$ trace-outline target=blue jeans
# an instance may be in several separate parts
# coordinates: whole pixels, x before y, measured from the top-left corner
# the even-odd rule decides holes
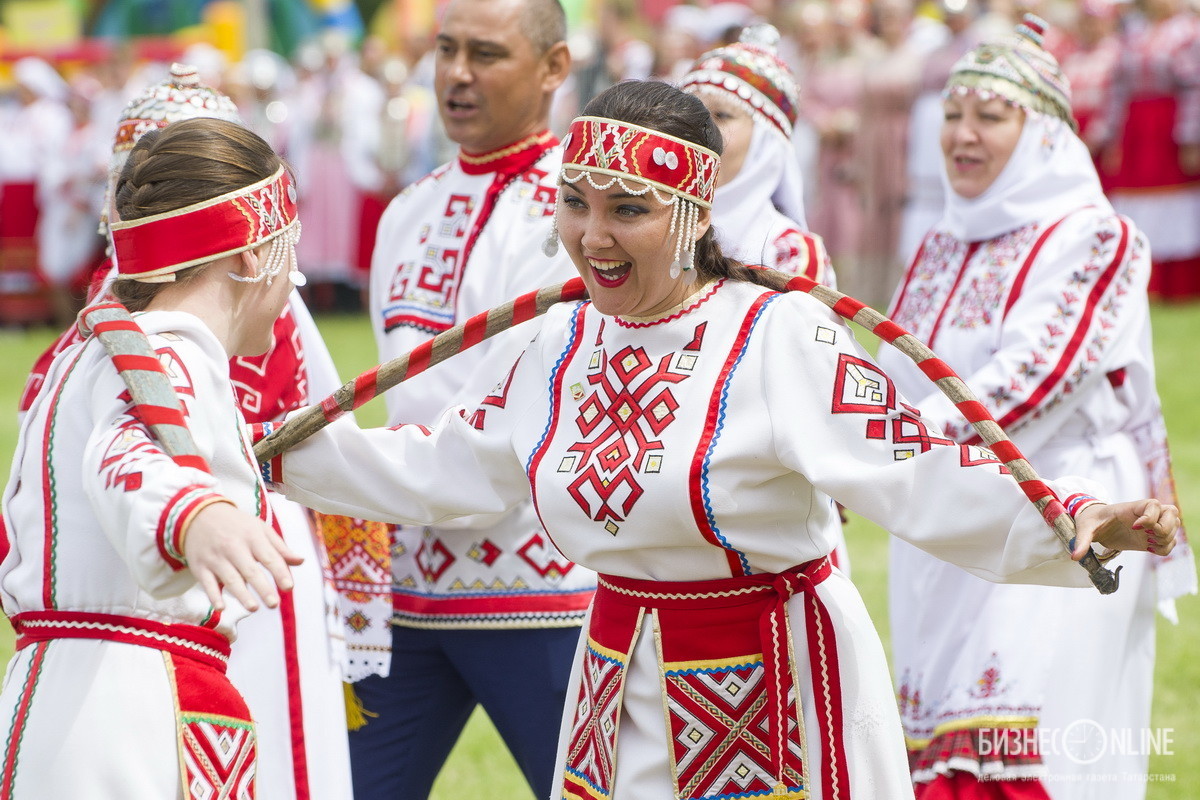
[[[424,800],[477,703],[483,707],[515,759],[538,800],[549,797],[554,781],[554,768],[559,730],[571,666],[581,628],[494,630],[427,630],[394,626],[392,662],[389,677],[372,676],[354,684],[364,708],[380,716],[369,718],[366,726],[349,734],[355,800]]]

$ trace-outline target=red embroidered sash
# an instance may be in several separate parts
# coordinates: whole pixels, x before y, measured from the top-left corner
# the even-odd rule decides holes
[[[223,796],[232,800],[253,800],[255,793],[257,737],[248,706],[225,675],[230,649],[229,641],[218,632],[201,626],[163,623],[134,617],[82,612],[56,611],[20,613],[10,619],[17,636],[16,646],[19,650],[34,643],[69,638],[95,639],[144,646],[162,651],[175,702],[180,760],[180,777],[188,800]]]
[[[786,603],[797,592],[803,595],[818,735],[823,752],[821,780],[826,798],[849,798],[848,774],[841,734],[842,715],[836,646],[831,618],[814,590],[832,571],[826,557],[777,573],[699,582],[661,582],[601,575],[592,611],[576,710],[568,743],[563,795],[574,800],[602,800],[612,795],[616,771],[615,752],[625,674],[629,656],[647,612],[654,620],[660,655],[671,764],[677,799],[690,800],[728,796],[767,795],[794,798],[806,797],[805,739]]]

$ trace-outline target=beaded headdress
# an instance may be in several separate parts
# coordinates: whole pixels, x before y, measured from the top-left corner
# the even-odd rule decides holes
[[[200,117],[221,119],[243,125],[234,102],[221,92],[201,84],[195,66],[176,63],[171,66],[169,79],[149,87],[127,104],[120,116],[110,158],[108,192],[100,228],[102,234],[106,230],[116,182],[126,162],[129,152],[146,132],[162,128],[174,122]]]
[[[738,42],[708,52],[700,56],[679,84],[682,90],[696,92],[714,92],[737,99],[754,115],[759,115],[790,139],[798,117],[799,87],[790,69],[777,55],[776,50],[781,35],[770,24],[759,24],[745,28]]]
[[[584,116],[575,118],[562,142],[564,151],[560,182],[574,184],[584,179],[595,189],[603,191],[618,183],[629,195],[651,194],[660,204],[673,206],[669,236],[677,233],[674,260],[671,267],[673,277],[678,277],[679,271],[691,269],[694,261],[695,233],[700,208],[711,209],[720,161],[719,154],[693,143],[649,128],[605,118]],[[557,251],[557,231],[553,229],[544,249],[550,255]]]
[[[294,244],[299,234],[295,188],[286,169],[281,166],[272,176],[239,190],[179,209],[139,219],[114,223],[111,229],[118,278],[154,283],[175,281],[175,273],[185,268],[248,250],[279,237],[285,244]],[[290,256],[290,247],[274,246],[258,278],[241,280],[270,280],[286,266]]]
[[[974,92],[986,96],[995,95],[1027,110],[1058,118],[1077,131],[1072,114],[1069,82],[1057,61],[1042,45],[1047,23],[1035,15],[1026,14],[1022,23],[1016,26],[1015,34],[997,42],[984,43],[966,54],[954,65],[945,90],[956,93]]]

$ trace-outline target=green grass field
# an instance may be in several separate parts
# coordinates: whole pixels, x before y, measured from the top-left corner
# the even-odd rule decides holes
[[[1148,785],[1147,800],[1191,800],[1200,788],[1200,727],[1195,712],[1200,691],[1200,600],[1191,596],[1179,603],[1181,625],[1159,624],[1153,727],[1170,729],[1171,753],[1151,757],[1150,772],[1155,779]],[[1196,400],[1195,343],[1200,341],[1200,306],[1156,306],[1153,316],[1160,389],[1172,438],[1175,472],[1182,508],[1195,510],[1200,499],[1200,416]],[[532,796],[508,753],[484,714],[476,713],[434,788],[434,800],[456,800],[463,797],[491,797],[506,800],[532,800]],[[29,365],[53,335],[48,329],[19,333],[0,331],[0,457],[3,461],[5,481],[16,438],[15,408]],[[853,576],[886,643],[887,639],[887,539],[882,531],[856,517],[845,530],[853,563]],[[374,365],[375,348],[364,316],[328,316],[317,321],[345,379]],[[381,401],[375,401],[358,412],[362,425],[380,424],[385,416]],[[5,661],[11,649],[11,635],[6,627],[0,631],[0,655]]]

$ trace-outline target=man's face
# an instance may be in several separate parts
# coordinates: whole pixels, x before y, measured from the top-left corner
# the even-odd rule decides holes
[[[522,0],[453,0],[447,10],[436,44],[435,88],[441,117],[449,138],[471,153],[482,153],[506,146],[545,128],[550,94],[562,79],[551,76],[547,55],[538,53],[521,28]]]

